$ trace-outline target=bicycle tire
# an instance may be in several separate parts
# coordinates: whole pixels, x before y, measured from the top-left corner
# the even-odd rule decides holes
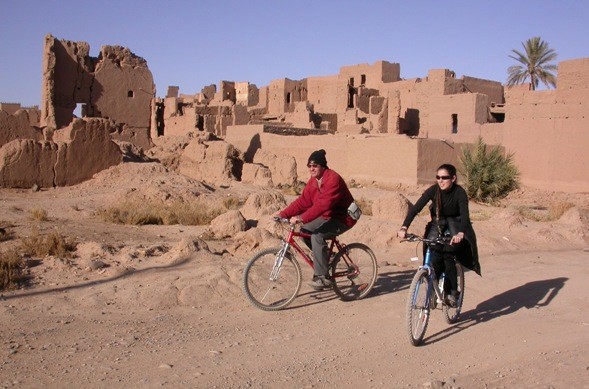
[[[291,303],[298,294],[302,280],[302,275],[300,266],[298,262],[294,260],[291,253],[287,252],[284,257],[278,276],[277,280],[271,280],[271,275],[279,252],[282,248],[278,247],[260,251],[251,258],[245,266],[243,278],[243,289],[249,301],[256,307],[266,311],[275,311],[283,309]]]
[[[430,313],[430,308],[429,306],[432,286],[430,283],[429,275],[426,269],[420,269],[415,274],[411,283],[406,308],[406,318],[407,334],[412,345],[417,346],[421,344],[427,329]]]
[[[377,278],[377,273],[378,267],[376,257],[371,249],[367,246],[361,243],[353,243],[346,245],[344,249],[336,254],[330,266],[330,275],[335,293],[344,301],[349,301],[362,299],[370,293],[374,286]]]
[[[459,295],[456,302],[456,306],[452,307],[446,304],[443,305],[443,310],[446,321],[449,325],[457,322],[460,314],[464,298],[465,290],[465,281],[463,268],[459,262],[456,262],[457,274],[457,284]]]

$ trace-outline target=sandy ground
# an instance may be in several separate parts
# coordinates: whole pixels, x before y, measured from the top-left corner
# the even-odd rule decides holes
[[[286,311],[265,312],[250,306],[241,289],[242,270],[253,252],[228,253],[232,240],[199,240],[206,227],[182,226],[121,226],[103,222],[93,214],[140,188],[148,193],[175,193],[191,189],[205,191],[194,182],[128,163],[75,187],[43,190],[0,190],[1,219],[14,238],[0,243],[2,251],[15,244],[35,226],[43,233],[57,231],[80,242],[74,259],[48,258],[29,261],[29,283],[23,288],[0,292],[0,387],[49,388],[80,387],[318,388],[338,387],[389,388],[589,388],[589,295],[586,281],[589,268],[588,220],[589,195],[540,192],[528,189],[517,191],[496,208],[471,204],[480,247],[483,278],[469,271],[466,276],[466,296],[460,322],[448,326],[440,310],[433,312],[423,346],[412,347],[406,337],[405,303],[416,264],[408,260],[416,251],[415,244],[398,242],[393,236],[401,221],[364,216],[355,228],[341,237],[344,242],[360,241],[372,246],[379,260],[379,276],[373,292],[363,300],[343,303],[332,291],[314,292],[304,284],[299,296]],[[518,204],[541,212],[554,202],[575,204],[561,219],[542,223],[521,217],[512,208]],[[244,196],[256,190],[237,185],[217,190],[214,195],[238,194]],[[355,188],[354,196],[372,199],[383,193],[379,189]],[[47,209],[49,220],[41,222],[29,218],[31,209]],[[404,194],[414,201],[423,188],[408,188]],[[305,281],[311,277],[310,269],[303,263]],[[425,217],[415,223],[415,232],[424,225]]]

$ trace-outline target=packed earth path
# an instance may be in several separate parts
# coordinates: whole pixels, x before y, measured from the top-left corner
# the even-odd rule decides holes
[[[197,270],[198,264],[188,261],[176,266],[69,288],[52,288],[2,296],[2,345],[1,384],[5,387],[209,387],[227,388],[319,387],[422,387],[426,382],[436,387],[467,388],[587,388],[589,369],[586,277],[589,253],[573,250],[499,255],[487,264],[483,278],[467,272],[466,296],[461,319],[456,325],[447,325],[440,310],[433,312],[424,345],[412,347],[407,338],[404,309],[413,269],[390,266],[382,267],[374,293],[364,300],[343,303],[330,291],[317,292],[305,287],[290,308],[279,312],[265,312],[252,307],[240,293],[229,293],[199,305],[158,308],[132,299],[134,288],[151,288],[155,297],[166,286],[162,279],[173,281]]]
[[[470,204],[481,253],[482,277],[467,271],[463,311],[457,324],[447,325],[440,309],[432,313],[423,345],[414,348],[408,340],[405,309],[409,285],[418,264],[409,260],[417,251],[414,243],[400,243],[393,235],[401,220],[382,220],[368,214],[340,240],[365,242],[375,251],[379,265],[376,287],[363,301],[343,302],[331,290],[316,292],[305,284],[311,277],[310,268],[302,263],[304,282],[300,294],[286,310],[267,313],[250,305],[242,290],[243,267],[256,250],[236,250],[233,239],[209,239],[204,232],[208,226],[133,226],[112,224],[95,217],[95,211],[112,203],[140,177],[144,184],[186,188],[185,184],[171,186],[169,178],[111,171],[79,186],[44,190],[0,190],[2,221],[13,237],[0,243],[2,250],[26,236],[34,223],[42,233],[58,231],[79,241],[75,257],[68,259],[50,257],[27,260],[27,283],[19,288],[0,291],[0,387],[13,388],[193,387],[206,388],[402,388],[589,388],[589,333],[587,277],[589,270],[589,252],[587,248],[587,194],[578,196],[522,190],[508,199],[511,204],[541,204],[563,198],[576,204],[558,220],[543,222],[520,219],[507,206],[492,208]],[[48,210],[47,221],[31,221],[28,216],[35,207]],[[374,200],[379,193],[367,188],[354,188],[354,196]],[[415,199],[423,188],[402,189],[409,198]],[[251,193],[251,188],[234,187],[226,189]],[[134,169],[130,166],[113,169]]]

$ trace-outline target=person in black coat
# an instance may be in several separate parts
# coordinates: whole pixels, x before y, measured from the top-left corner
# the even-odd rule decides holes
[[[475,233],[470,220],[468,204],[468,197],[464,188],[457,184],[456,168],[450,164],[443,164],[437,170],[436,179],[437,183],[428,188],[410,209],[397,235],[401,238],[405,238],[407,230],[416,216],[424,208],[427,203],[431,202],[430,207],[431,221],[427,224],[424,236],[430,239],[448,234],[452,237],[450,243],[440,250],[433,249],[431,253],[432,266],[437,278],[442,273],[446,274],[444,287],[449,303],[454,304],[458,296],[457,287],[457,274],[453,256],[465,267],[481,275],[481,270],[478,258],[478,252]]]

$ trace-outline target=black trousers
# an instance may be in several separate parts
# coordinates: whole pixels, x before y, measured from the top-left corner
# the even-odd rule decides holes
[[[430,256],[431,264],[434,270],[437,280],[443,272],[445,274],[444,291],[448,294],[453,290],[457,290],[458,288],[456,264],[454,258],[455,258],[454,247],[447,245],[443,247],[430,247]],[[435,222],[432,222],[428,233],[427,238],[432,239],[438,236],[439,232]],[[442,234],[447,232],[447,228],[442,230]]]

